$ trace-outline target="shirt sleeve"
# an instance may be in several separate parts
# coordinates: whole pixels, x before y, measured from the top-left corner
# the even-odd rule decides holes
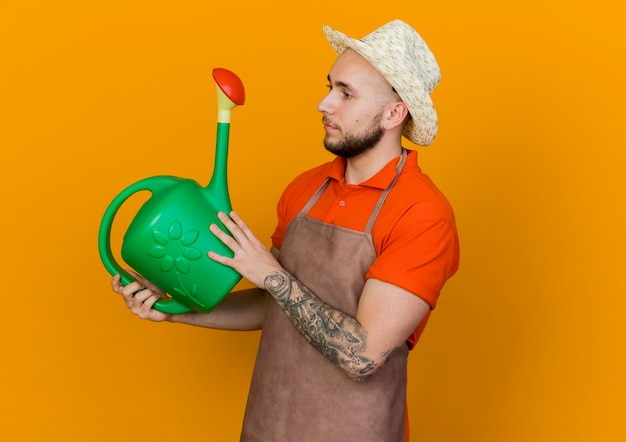
[[[277,212],[277,224],[273,234],[271,235],[272,245],[276,248],[280,250],[284,236],[287,224],[287,217],[285,209],[285,204],[284,199],[285,197],[284,192],[277,205],[276,214]]]
[[[440,207],[428,207],[418,204],[404,214],[385,238],[377,258],[369,269],[366,278],[374,278],[400,287],[424,299],[434,309],[440,292],[446,281],[458,270],[459,258],[459,242],[454,220],[443,212]]]

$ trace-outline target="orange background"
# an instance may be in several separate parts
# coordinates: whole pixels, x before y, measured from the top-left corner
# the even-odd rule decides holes
[[[215,93],[210,69],[220,66],[234,70],[246,84],[248,102],[233,112],[229,175],[232,203],[267,245],[275,222],[274,206],[283,187],[297,173],[329,158],[320,143],[323,133],[315,106],[325,91],[326,76],[334,57],[321,31],[323,22],[358,38],[393,18],[402,18],[422,32],[440,62],[444,77],[433,95],[440,117],[440,133],[433,146],[420,150],[420,162],[455,206],[462,243],[462,269],[448,284],[423,339],[411,356],[409,393],[412,433],[418,441],[625,441],[623,400],[626,396],[624,254],[626,249],[624,189],[626,74],[624,12],[620,1],[398,1],[382,7],[380,2],[357,0],[299,6],[291,1],[242,1],[210,6],[206,1],[60,1],[6,0],[0,3],[0,119],[3,277],[0,382],[0,439],[10,441],[237,440],[259,334],[231,333],[137,320],[110,290],[109,279],[98,258],[96,236],[103,210],[120,190],[141,178],[162,174],[191,177],[206,185],[211,175],[215,134]],[[136,201],[118,216],[120,226],[131,219]]]

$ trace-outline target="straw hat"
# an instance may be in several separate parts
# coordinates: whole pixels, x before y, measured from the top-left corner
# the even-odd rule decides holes
[[[435,137],[438,127],[437,116],[430,95],[440,79],[440,70],[435,58],[423,39],[412,27],[400,20],[394,20],[382,26],[360,40],[353,39],[325,25],[324,32],[330,44],[336,53],[340,54],[347,48],[351,48],[371,63],[393,87],[405,103],[412,118],[404,128],[403,135],[412,142],[424,146],[431,144]]]

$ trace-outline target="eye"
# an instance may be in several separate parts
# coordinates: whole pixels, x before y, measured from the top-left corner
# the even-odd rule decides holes
[[[349,89],[345,88],[341,85],[339,86],[341,86],[340,92],[339,92],[343,98],[344,99],[349,99],[353,98],[353,96],[349,91]],[[328,88],[329,92],[333,90],[334,89],[333,85],[329,83],[325,86]]]

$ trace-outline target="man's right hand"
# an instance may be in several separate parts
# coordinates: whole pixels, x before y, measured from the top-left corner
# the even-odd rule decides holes
[[[168,298],[164,292],[149,281],[132,271],[127,272],[136,280],[125,286],[121,285],[120,280],[120,275],[115,275],[112,279],[112,288],[114,292],[120,294],[123,298],[128,308],[136,315],[141,318],[157,322],[165,321],[170,319],[171,315],[159,311],[153,308],[154,303],[159,300]]]

